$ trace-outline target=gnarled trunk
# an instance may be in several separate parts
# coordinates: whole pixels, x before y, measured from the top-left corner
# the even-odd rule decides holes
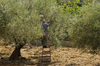
[[[20,49],[26,44],[19,44],[19,45],[15,47],[15,49],[11,55],[9,59],[12,60],[17,59],[21,56]]]

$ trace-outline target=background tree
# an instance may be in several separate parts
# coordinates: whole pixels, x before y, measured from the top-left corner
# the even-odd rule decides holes
[[[89,50],[89,52],[95,53],[99,52],[100,48],[100,40],[99,42],[100,36],[100,18],[99,20],[100,16],[100,6],[99,8],[100,4],[96,4],[96,6],[91,5],[87,7],[85,6],[81,8],[80,15],[75,17],[78,17],[76,18],[75,18],[69,22],[72,23],[70,25],[70,29],[69,27],[68,32],[70,36],[70,37],[75,44],[74,45],[79,48],[84,50],[87,51]]]

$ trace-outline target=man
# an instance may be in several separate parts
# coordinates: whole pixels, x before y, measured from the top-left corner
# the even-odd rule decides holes
[[[47,48],[48,46],[47,47],[48,35],[48,26],[50,26],[52,21],[53,20],[51,20],[46,23],[46,21],[47,20],[43,19],[42,27],[43,27],[45,34],[44,38],[45,36],[45,42],[43,43],[43,47]],[[50,22],[50,24],[47,23]]]

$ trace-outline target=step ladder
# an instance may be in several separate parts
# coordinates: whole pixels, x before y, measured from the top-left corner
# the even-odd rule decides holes
[[[50,41],[46,42],[48,43],[48,47],[46,48],[42,47],[42,55],[41,62],[41,66],[44,66],[50,64],[51,60],[51,50],[50,45]]]

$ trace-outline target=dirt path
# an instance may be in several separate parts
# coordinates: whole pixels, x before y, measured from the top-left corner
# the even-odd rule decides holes
[[[55,50],[52,50],[51,64],[47,66],[100,66],[100,65],[97,64],[100,64],[100,55],[94,55],[85,53],[81,53],[78,49],[74,48],[62,47],[63,48],[59,48]],[[28,47],[23,47],[21,50],[21,54],[23,57],[22,57],[17,60],[13,61],[14,60],[10,61],[8,60],[9,56],[10,56],[14,49],[15,48],[11,45],[7,46],[0,46],[0,66],[37,66],[39,53],[41,54],[41,48],[42,48],[41,46],[37,47],[32,47],[26,46]],[[26,58],[23,58],[24,56]]]

